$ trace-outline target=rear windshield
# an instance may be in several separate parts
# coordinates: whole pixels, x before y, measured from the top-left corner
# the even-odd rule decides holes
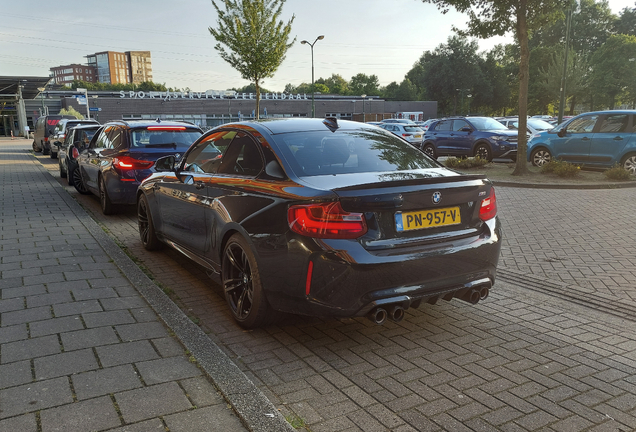
[[[276,135],[275,137],[285,157],[298,177],[371,172],[388,172],[434,168],[440,167],[437,163],[426,156],[420,151],[394,135],[382,129],[362,129],[364,130],[322,131],[300,132]]]
[[[404,126],[405,131],[408,132],[421,132],[423,131],[420,127],[414,126]]]
[[[131,131],[131,147],[137,148],[138,147],[155,148],[169,147],[176,148],[180,147],[187,148],[197,139],[201,136],[201,132],[194,130],[176,130],[178,131],[152,130],[140,129]]]

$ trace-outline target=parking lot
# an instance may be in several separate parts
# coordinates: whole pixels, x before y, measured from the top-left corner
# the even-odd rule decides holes
[[[636,209],[633,189],[580,190],[497,188],[499,214],[505,228],[499,278],[489,298],[475,306],[455,300],[408,310],[404,321],[377,326],[367,319],[320,319],[290,316],[272,327],[246,332],[233,322],[218,283],[208,277],[199,266],[169,249],[153,253],[145,251],[139,243],[135,208],[126,208],[117,216],[102,216],[96,196],[79,196],[72,187],[65,188],[209,336],[252,380],[283,414],[314,431],[625,431],[636,430],[636,289],[632,283],[636,275],[636,259],[629,246],[636,240],[633,219]],[[36,153],[40,162],[58,179],[57,161]]]

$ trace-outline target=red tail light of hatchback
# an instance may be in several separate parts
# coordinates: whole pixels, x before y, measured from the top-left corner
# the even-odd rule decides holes
[[[497,209],[495,191],[492,187],[490,197],[486,198],[481,201],[480,213],[479,215],[481,220],[486,221],[491,219],[495,217],[497,213]]]

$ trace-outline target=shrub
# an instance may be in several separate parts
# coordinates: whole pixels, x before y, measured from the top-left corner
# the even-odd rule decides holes
[[[620,181],[628,180],[632,177],[629,171],[625,170],[620,164],[617,164],[604,172],[605,177],[610,180],[622,180]]]
[[[541,167],[541,173],[548,174],[554,174],[560,177],[574,177],[579,175],[580,171],[580,166],[563,161],[557,160],[553,160],[546,164]]]
[[[450,157],[444,162],[445,166],[451,168],[464,169],[468,169],[481,167],[489,163],[488,160],[477,157],[465,158],[460,158]]]

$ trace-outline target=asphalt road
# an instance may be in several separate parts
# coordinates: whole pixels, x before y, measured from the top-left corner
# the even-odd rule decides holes
[[[376,326],[366,319],[310,319],[290,316],[273,327],[246,332],[233,323],[218,284],[206,276],[201,268],[172,250],[150,253],[143,249],[138,239],[135,208],[124,208],[118,216],[102,216],[96,196],[81,196],[67,185],[67,189],[200,327],[222,348],[283,413],[312,431],[636,431],[636,289],[633,285],[636,269],[632,247],[636,236],[633,221],[636,209],[635,190],[572,190],[497,188],[499,215],[505,228],[499,279],[487,300],[475,306],[456,301],[410,309],[402,322]],[[57,178],[57,160],[35,155]]]

